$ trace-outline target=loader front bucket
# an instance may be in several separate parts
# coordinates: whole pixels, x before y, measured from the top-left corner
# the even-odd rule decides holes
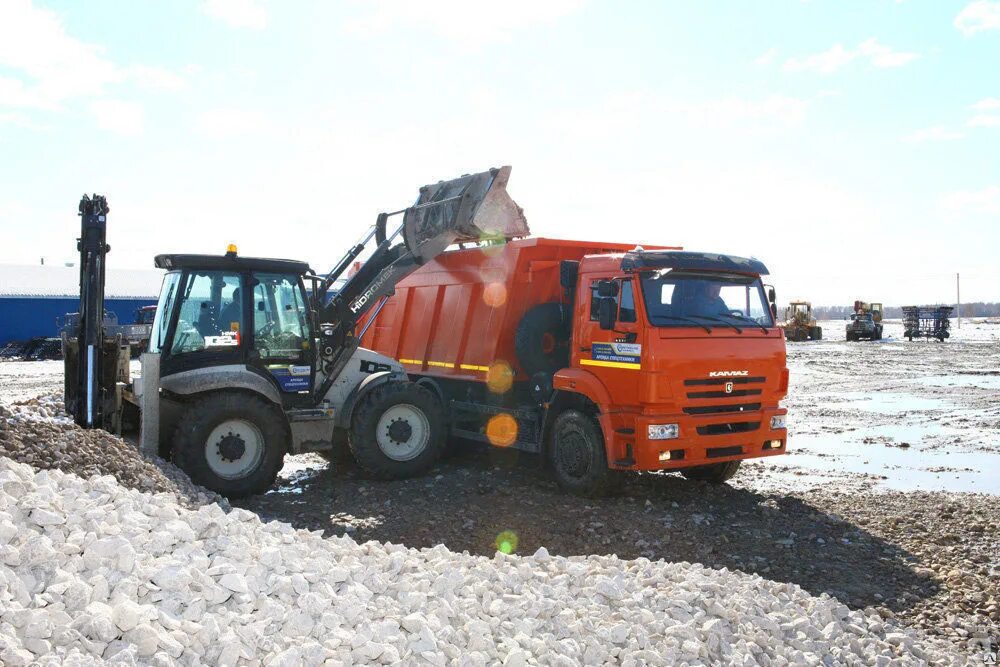
[[[403,233],[406,245],[421,263],[431,259],[453,244],[492,239],[511,239],[530,235],[530,231],[522,210],[511,198],[506,189],[511,167],[502,167],[422,187],[417,202],[404,213]]]

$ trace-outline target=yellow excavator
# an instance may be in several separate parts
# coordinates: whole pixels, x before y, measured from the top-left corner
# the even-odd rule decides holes
[[[795,341],[818,340],[822,339],[822,329],[813,316],[811,303],[807,301],[791,301],[785,311],[784,321],[781,325],[787,341]]]

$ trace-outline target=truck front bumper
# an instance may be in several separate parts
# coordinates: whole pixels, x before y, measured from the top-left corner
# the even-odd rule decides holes
[[[787,433],[786,428],[772,428],[772,417],[784,417],[788,411],[784,408],[765,409],[746,413],[741,412],[707,415],[669,414],[663,415],[637,415],[632,428],[616,428],[614,432],[615,446],[611,448],[616,454],[609,451],[612,466],[618,469],[649,470],[668,470],[735,460],[779,455],[786,453]],[[669,439],[650,439],[650,427],[677,424],[678,437]]]

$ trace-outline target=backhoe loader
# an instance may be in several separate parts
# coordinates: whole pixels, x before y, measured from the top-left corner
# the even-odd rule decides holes
[[[81,245],[81,281],[89,308],[82,308],[78,336],[64,336],[66,347],[84,351],[66,357],[67,410],[83,425],[115,429],[129,420],[121,414],[141,410],[141,448],[171,458],[197,483],[231,498],[263,492],[273,484],[285,454],[315,451],[334,459],[349,450],[360,466],[378,478],[399,478],[420,474],[432,466],[444,448],[445,428],[441,399],[424,386],[410,381],[400,361],[358,346],[399,281],[453,245],[519,238],[530,234],[523,213],[505,191],[511,168],[507,166],[423,187],[414,206],[377,216],[376,222],[326,275],[316,274],[306,262],[241,256],[233,245],[222,255],[165,254],[155,257],[156,267],[166,270],[147,351],[142,357],[142,377],[128,384],[127,356],[115,351],[121,340],[105,341],[89,316],[99,311],[103,288],[104,232],[108,208],[103,198],[82,208],[84,242],[97,226],[101,238]],[[100,268],[100,275],[88,275],[84,265]],[[403,220],[393,230],[387,224],[399,215]]]

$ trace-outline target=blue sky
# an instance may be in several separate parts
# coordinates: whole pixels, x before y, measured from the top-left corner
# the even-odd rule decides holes
[[[306,259],[319,269],[331,265],[380,210],[398,209],[413,199],[418,185],[505,163],[514,167],[510,188],[537,235],[663,244],[757,256],[768,264],[781,297],[803,296],[824,304],[847,304],[858,298],[896,304],[953,300],[955,272],[962,272],[963,300],[1000,300],[1000,0],[833,0],[709,3],[558,0],[485,3],[385,0],[334,2],[223,0],[144,3],[0,0],[6,37],[0,48],[0,263],[59,262],[75,258],[76,202],[84,190],[105,193],[111,204],[111,266],[144,267],[161,251],[218,252],[237,241],[242,253]]]

